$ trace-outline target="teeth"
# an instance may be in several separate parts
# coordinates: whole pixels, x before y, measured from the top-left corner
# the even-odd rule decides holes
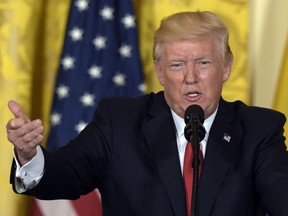
[[[197,94],[199,93],[189,93],[188,95],[192,97],[195,96],[199,95]]]

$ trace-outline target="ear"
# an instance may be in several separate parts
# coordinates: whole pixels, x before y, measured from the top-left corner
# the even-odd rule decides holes
[[[228,64],[228,65],[224,67],[223,78],[223,82],[225,82],[229,79],[231,71],[231,64]]]
[[[158,61],[154,61],[154,65],[158,79],[159,82],[163,87],[164,83],[163,73],[160,62]]]

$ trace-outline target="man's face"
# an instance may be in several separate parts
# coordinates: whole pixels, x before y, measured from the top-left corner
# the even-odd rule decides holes
[[[211,37],[206,37],[201,40],[187,40],[163,43],[163,52],[160,60],[154,64],[155,66],[160,84],[164,87],[164,96],[170,108],[180,116],[183,117],[187,107],[193,104],[200,105],[203,109],[205,114],[205,118],[209,117],[215,110],[218,104],[221,94],[223,83],[229,78],[230,70],[230,65],[225,66],[222,60],[221,55],[216,46],[217,41]]]

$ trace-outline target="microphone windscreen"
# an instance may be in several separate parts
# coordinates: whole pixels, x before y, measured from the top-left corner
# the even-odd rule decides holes
[[[201,106],[197,105],[191,105],[186,109],[185,113],[184,118],[186,124],[188,123],[192,115],[192,114],[196,114],[198,117],[198,118],[202,125],[204,121],[204,112]]]

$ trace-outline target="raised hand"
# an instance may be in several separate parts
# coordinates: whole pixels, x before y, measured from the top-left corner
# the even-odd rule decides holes
[[[8,140],[14,145],[19,163],[23,165],[30,161],[37,153],[36,147],[42,142],[43,136],[44,128],[40,119],[38,119],[31,121],[25,113],[19,104],[12,100],[8,101],[8,107],[15,117],[9,120],[6,126]]]

